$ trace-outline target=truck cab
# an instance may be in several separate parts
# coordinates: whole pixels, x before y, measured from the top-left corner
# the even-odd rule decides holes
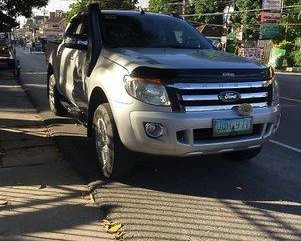
[[[97,4],[91,4],[87,10],[73,17],[67,28],[62,43],[45,51],[51,54],[47,57],[48,71],[48,93],[50,108],[57,115],[71,114],[83,122],[95,148],[96,157],[103,173],[108,178],[120,177],[129,173],[137,152],[154,155],[183,156],[181,157],[219,153],[231,159],[247,160],[254,157],[259,153],[264,142],[268,140],[278,128],[280,119],[280,111],[278,87],[273,70],[261,64],[231,54],[216,50],[210,42],[190,24],[178,17],[137,11],[100,10]]]

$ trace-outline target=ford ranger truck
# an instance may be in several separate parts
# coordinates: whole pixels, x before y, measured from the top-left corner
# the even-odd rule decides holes
[[[87,10],[74,16],[67,27],[62,42],[58,44],[50,43],[47,50],[48,80],[48,93],[50,108],[56,115],[65,115],[70,112],[87,126],[87,133],[95,148],[97,160],[105,177],[110,178],[117,178],[129,173],[133,164],[133,153],[140,153],[183,157],[219,153],[236,160],[246,160],[256,156],[260,151],[262,146],[278,128],[280,119],[280,112],[278,88],[274,73],[271,69],[260,64],[231,54],[216,50],[204,36],[188,23],[178,17],[135,11],[100,10],[97,4],[91,4]]]

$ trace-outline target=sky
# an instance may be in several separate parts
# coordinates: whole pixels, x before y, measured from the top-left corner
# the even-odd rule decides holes
[[[48,5],[44,8],[40,9],[34,9],[33,12],[35,14],[42,15],[45,10],[46,15],[50,12],[52,11],[59,10],[67,11],[69,7],[70,4],[76,0],[49,0],[49,1]],[[148,0],[139,0],[139,5],[140,3],[141,7],[147,7],[148,5]],[[22,26],[25,22],[27,20],[23,17],[18,17],[17,19],[21,24]]]

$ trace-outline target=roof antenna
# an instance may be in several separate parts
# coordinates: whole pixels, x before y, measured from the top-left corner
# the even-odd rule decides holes
[[[172,16],[180,19],[184,19],[179,15],[180,14],[174,11],[171,13]]]
[[[145,13],[144,9],[140,6],[138,6],[138,10],[140,11],[140,14],[145,14]]]

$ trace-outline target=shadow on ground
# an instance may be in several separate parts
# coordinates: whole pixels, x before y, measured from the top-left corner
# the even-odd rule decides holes
[[[88,190],[80,177],[76,175],[70,165],[62,159],[55,144],[49,134],[49,129],[45,127],[43,122],[37,112],[28,101],[26,95],[20,86],[16,85],[11,75],[0,74],[0,81],[0,240],[109,240],[108,236],[97,222],[118,205],[106,204],[97,207],[89,196]],[[58,118],[47,124],[58,125],[74,123],[72,119]]]

